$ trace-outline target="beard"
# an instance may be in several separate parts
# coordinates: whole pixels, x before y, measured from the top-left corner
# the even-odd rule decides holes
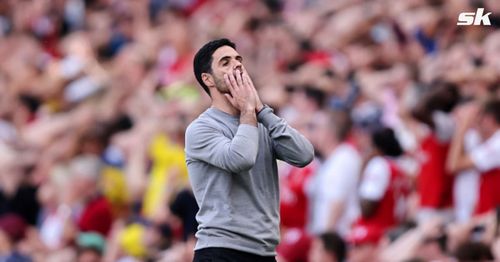
[[[215,86],[218,91],[223,94],[230,94],[229,88],[227,86],[223,78],[220,78],[214,75],[213,77],[214,77],[215,82]]]

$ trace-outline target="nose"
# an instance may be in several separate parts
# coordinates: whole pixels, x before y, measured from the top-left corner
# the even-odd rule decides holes
[[[234,65],[233,70],[239,69],[238,70],[242,71],[242,63],[240,61],[236,60],[235,61]]]

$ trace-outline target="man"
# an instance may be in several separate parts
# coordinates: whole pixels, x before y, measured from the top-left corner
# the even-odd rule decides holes
[[[357,146],[362,155],[364,164],[360,172],[360,178],[356,190],[360,215],[354,223],[346,239],[349,244],[348,261],[383,261],[377,258],[380,240],[385,230],[399,222],[397,214],[400,206],[398,200],[402,200],[402,191],[397,189],[404,185],[403,176],[399,167],[400,163],[396,159],[403,154],[403,150],[396,137],[395,132],[391,129],[383,126],[381,119],[381,111],[372,105],[364,104],[352,112],[352,118],[354,126],[353,135],[356,140]]]
[[[479,196],[475,211],[476,215],[483,214],[494,209],[500,204],[500,174],[500,99],[496,98],[485,103],[480,111],[476,105],[464,107],[462,111],[457,112],[457,116],[460,120],[459,125],[452,141],[447,163],[448,172],[453,173],[473,168],[480,173],[480,181]],[[477,126],[477,130],[483,142],[469,151],[467,153],[465,149],[463,143],[466,132],[473,125],[475,120],[478,120]],[[478,110],[480,113],[478,117]]]
[[[452,176],[446,172],[446,160],[454,128],[454,122],[450,112],[452,111],[460,98],[457,87],[452,84],[443,83],[435,85],[433,90],[424,96],[416,107],[412,112],[412,116],[421,124],[420,128],[415,128],[414,132],[419,144],[418,155],[418,159],[420,163],[420,168],[417,174],[417,187],[419,199],[419,211],[417,215],[417,221],[421,222],[435,216],[439,216],[443,218],[447,221],[451,221],[453,217],[452,207],[453,201],[453,186],[455,182]]]
[[[373,155],[368,161],[362,173],[362,178],[360,182],[359,192],[361,216],[353,228],[353,234],[362,234],[361,232],[366,231],[379,232],[379,239],[385,230],[398,224],[404,218],[405,212],[405,199],[410,190],[409,182],[402,172],[399,161],[404,152],[394,132],[391,128],[384,127],[374,131],[371,137],[372,141],[371,144]]]
[[[313,147],[304,137],[274,114],[271,108],[262,104],[253,84],[242,62],[242,58],[235,49],[235,44],[225,38],[206,43],[196,54],[194,60],[194,71],[197,80],[212,99],[211,107],[190,124],[186,131],[186,160],[190,180],[196,200],[200,209],[196,216],[199,226],[196,235],[198,240],[195,249],[194,261],[275,261],[275,248],[279,241],[279,190],[276,158],[296,166],[303,167],[313,160]]]
[[[311,199],[311,218],[309,226],[309,230],[312,234],[317,235],[330,231],[334,231],[344,237],[348,234],[352,224],[359,215],[358,201],[356,191],[362,162],[360,154],[349,138],[350,130],[350,119],[347,112],[320,112],[314,117],[310,127],[315,134],[313,143],[318,152],[324,157],[324,161],[313,178],[307,189],[309,195]]]
[[[73,194],[73,199],[69,201],[74,201],[74,212],[78,209],[76,203],[83,203],[81,211],[77,213],[78,220],[77,225],[81,232],[96,232],[106,237],[110,231],[113,221],[112,207],[106,198],[101,194],[99,182],[102,166],[102,162],[97,156],[88,154],[78,156],[71,162],[70,167],[71,176],[70,186],[71,194]]]

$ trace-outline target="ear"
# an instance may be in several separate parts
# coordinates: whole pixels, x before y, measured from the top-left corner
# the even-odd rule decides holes
[[[207,73],[202,73],[202,75],[201,75],[203,83],[208,87],[210,87],[215,86],[215,82],[213,76],[211,74]]]

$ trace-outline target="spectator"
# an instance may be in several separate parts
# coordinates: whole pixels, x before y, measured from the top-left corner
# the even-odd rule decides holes
[[[324,233],[330,231],[338,231],[341,236],[346,236],[351,225],[357,217],[359,213],[357,202],[356,190],[361,164],[361,158],[354,145],[349,139],[350,126],[349,117],[345,112],[336,112],[332,114],[321,112],[312,119],[311,127],[316,134],[312,141],[313,144],[317,150],[324,158],[324,162],[321,167],[315,175],[311,184],[310,193],[312,204],[312,215],[310,227],[311,232],[315,234]]]
[[[282,234],[280,243],[277,248],[277,260],[280,261],[294,262],[308,261],[308,255],[311,251],[312,239],[304,228],[287,228]]]
[[[499,135],[500,129],[500,101],[493,99],[485,104],[481,111],[481,117],[478,124],[478,130],[484,142],[476,148],[472,150],[470,154],[464,153],[462,142],[467,128],[469,128],[478,109],[474,107],[467,108],[463,113],[464,120],[458,129],[454,138],[448,162],[448,168],[454,172],[472,167],[474,167],[481,173],[478,204],[476,210],[476,214],[482,214],[491,210],[500,204],[500,200],[496,196],[499,175],[499,171],[500,164],[495,162],[498,158],[492,158],[488,156],[497,155],[500,151]]]
[[[101,235],[94,233],[83,233],[78,236],[77,241],[78,251],[78,255],[77,262],[96,262],[101,261],[105,248],[105,239]]]
[[[435,90],[424,97],[413,113],[415,118],[425,125],[425,129],[416,137],[420,137],[420,154],[421,162],[418,178],[419,203],[420,207],[419,220],[425,220],[432,216],[443,216],[447,221],[451,221],[453,217],[451,210],[453,199],[452,193],[453,187],[453,177],[445,171],[445,164],[454,125],[450,112],[458,101],[459,97],[458,91],[454,85],[437,85]]]
[[[170,210],[174,216],[181,220],[182,226],[183,239],[186,240],[193,238],[197,230],[198,224],[195,218],[196,214],[199,209],[191,189],[184,189],[178,193],[170,206]]]
[[[383,233],[380,227],[374,226],[368,226],[361,224],[359,224],[354,226],[349,235],[347,239],[349,246],[347,257],[348,261],[360,262],[365,261],[369,261],[373,259],[379,257],[379,241]]]
[[[298,168],[290,166],[287,171],[287,174],[283,175],[282,181],[280,185],[280,214],[282,227],[291,228],[305,229],[307,224],[307,217],[309,208],[309,204],[307,196],[306,187],[311,180],[312,177],[317,168],[315,162],[314,162],[303,168]]]
[[[382,233],[388,229],[395,226],[405,218],[405,199],[409,191],[409,185],[408,180],[400,170],[397,163],[398,159],[403,153],[402,149],[396,138],[393,130],[389,128],[382,128],[373,132],[372,137],[373,156],[369,160],[364,168],[359,190],[361,217],[355,224],[353,231],[364,228],[371,231],[380,233],[380,236],[373,236],[376,241],[382,237]]]
[[[82,204],[81,214],[77,215],[78,223],[77,221],[78,227],[82,232],[96,232],[106,236],[109,232],[111,228],[111,224],[113,219],[111,207],[107,200],[100,194],[98,187],[98,180],[101,170],[101,162],[96,156],[87,155],[75,159],[71,164],[70,169],[72,177],[71,186],[72,184],[73,201],[77,201],[76,204]]]
[[[306,230],[308,224],[310,205],[307,193],[307,188],[318,168],[319,164],[317,160],[313,160],[310,164],[303,168],[300,168],[289,165],[279,165],[280,172],[280,208],[281,232],[285,234],[288,229],[296,229],[302,232]],[[306,116],[308,114],[303,112],[299,113],[287,121],[310,141],[314,139],[312,134],[308,128],[308,122]]]

